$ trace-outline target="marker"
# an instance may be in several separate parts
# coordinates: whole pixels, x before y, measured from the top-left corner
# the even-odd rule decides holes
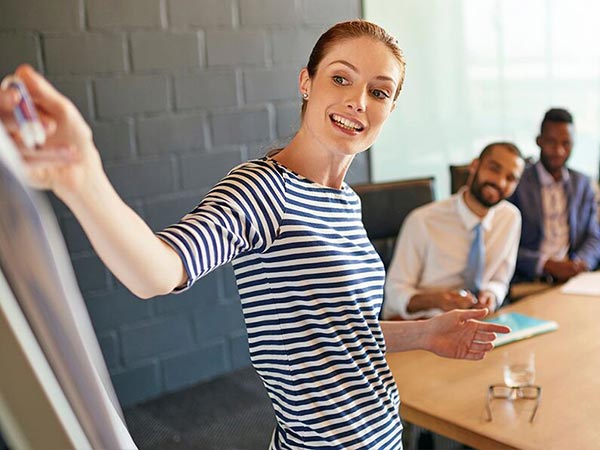
[[[22,141],[27,148],[38,148],[44,144],[46,139],[46,135],[28,91],[24,83],[16,75],[10,75],[3,79],[0,85],[0,89],[5,90],[12,88],[18,90],[22,98],[14,110],[14,116],[18,126]]]

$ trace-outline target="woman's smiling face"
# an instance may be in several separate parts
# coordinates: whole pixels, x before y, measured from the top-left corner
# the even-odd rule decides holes
[[[346,156],[358,154],[370,147],[376,139],[385,121],[395,106],[394,97],[403,75],[400,63],[385,44],[369,37],[362,37],[343,40],[332,44],[318,66],[315,76],[311,79],[304,68],[300,75],[300,91],[309,94],[301,128],[316,140],[325,150]]]

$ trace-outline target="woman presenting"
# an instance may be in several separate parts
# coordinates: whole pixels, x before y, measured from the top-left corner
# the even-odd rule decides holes
[[[343,180],[354,156],[372,146],[388,116],[393,111],[404,80],[405,62],[395,40],[377,25],[359,20],[336,24],[319,38],[299,79],[299,90],[303,100],[300,130],[285,148],[273,150],[268,156],[237,166],[201,200],[200,204],[175,224],[155,234],[120,198],[106,177],[90,130],[74,106],[29,66],[20,66],[16,72],[30,90],[49,137],[40,150],[25,149],[10,114],[20,96],[13,89],[0,92],[0,114],[20,147],[31,184],[39,188],[52,190],[75,214],[100,257],[121,282],[139,297],[146,298],[187,289],[199,278],[230,260],[233,264],[247,330],[252,364],[260,376],[273,403],[277,422],[271,444],[271,449],[401,449],[402,427],[398,412],[399,396],[384,353],[424,349],[446,357],[479,360],[491,349],[496,332],[507,333],[509,328],[478,321],[488,310],[455,310],[425,321],[384,322],[378,320],[383,298],[384,269],[362,226],[359,198]]]

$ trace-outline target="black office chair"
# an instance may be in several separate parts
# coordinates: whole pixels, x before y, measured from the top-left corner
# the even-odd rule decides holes
[[[450,171],[451,191],[452,194],[456,193],[462,186],[466,185],[470,174],[469,170],[470,164],[465,164],[463,165],[450,165],[449,167]]]
[[[352,187],[362,200],[362,218],[368,236],[383,262],[386,269],[391,261],[397,236],[406,216],[414,209],[434,200],[434,177],[383,183],[375,183],[356,185]]]

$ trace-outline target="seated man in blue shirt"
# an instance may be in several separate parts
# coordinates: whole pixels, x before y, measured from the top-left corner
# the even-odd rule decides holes
[[[596,269],[600,256],[600,234],[596,203],[590,179],[581,173],[566,167],[566,163],[571,153],[573,145],[573,119],[570,113],[564,109],[554,108],[546,112],[536,142],[540,149],[540,160],[524,170],[521,182],[513,195],[509,200],[520,209],[522,216],[522,230],[515,274],[515,281],[540,280],[564,282],[580,272]]]

